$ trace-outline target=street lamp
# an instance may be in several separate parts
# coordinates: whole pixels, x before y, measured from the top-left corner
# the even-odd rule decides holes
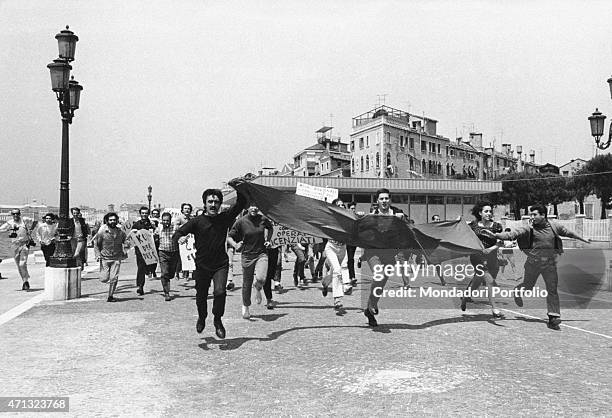
[[[608,138],[605,142],[601,142],[601,138],[604,134],[604,122],[607,117],[597,110],[597,107],[595,111],[588,119],[590,123],[591,131],[592,135],[595,139],[597,149],[606,150],[612,143],[612,122],[609,128],[609,133]],[[612,99],[612,76],[606,81],[609,85],[610,93]]]
[[[148,187],[148,196],[147,194],[148,201],[148,205],[149,213],[151,210],[152,192],[152,187],[150,184]]]
[[[69,203],[69,126],[72,122],[75,110],[79,108],[80,94],[83,88],[70,74],[72,67],[69,63],[74,60],[75,47],[78,37],[67,27],[55,36],[58,42],[59,57],[46,66],[50,71],[52,88],[58,101],[62,122],[62,141],[59,220],[57,231],[59,236],[54,253],[50,260],[50,267],[59,268],[69,268],[76,267],[76,260],[73,255],[70,239],[70,222],[68,217]]]

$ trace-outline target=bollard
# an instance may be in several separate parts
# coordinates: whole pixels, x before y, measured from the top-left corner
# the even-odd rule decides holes
[[[44,292],[44,300],[67,300],[81,297],[81,267],[67,268],[63,268],[45,267]]]

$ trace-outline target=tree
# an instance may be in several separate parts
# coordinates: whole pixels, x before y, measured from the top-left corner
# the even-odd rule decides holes
[[[558,216],[558,212],[557,205],[564,202],[572,199],[572,197],[568,191],[566,185],[567,183],[565,178],[556,174],[548,173],[540,174],[531,183],[531,197],[533,201],[529,203],[538,203],[546,205],[550,204],[554,206],[554,215]]]
[[[580,214],[584,214],[584,199],[593,192],[588,176],[584,175],[589,173],[584,166],[582,168],[576,171],[572,177],[567,178],[566,186],[568,195],[572,200],[576,200],[579,204],[579,210]]]
[[[585,176],[592,190],[601,201],[601,219],[606,219],[606,209],[612,208],[612,154],[603,154],[595,157],[588,161],[585,167],[585,171],[591,175]]]
[[[515,220],[520,220],[520,209],[525,207],[533,202],[533,194],[534,184],[537,180],[533,180],[539,176],[538,174],[530,174],[523,172],[518,173],[513,173],[502,176],[497,180],[502,181],[502,191],[497,193],[490,194],[488,197],[493,204],[509,204],[515,216]]]

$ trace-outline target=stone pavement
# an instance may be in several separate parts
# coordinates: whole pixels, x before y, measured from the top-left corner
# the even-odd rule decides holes
[[[217,339],[210,316],[202,335],[195,332],[196,315],[193,282],[172,280],[174,301],[164,302],[158,280],[147,280],[144,297],[135,294],[135,263],[132,256],[122,266],[117,304],[105,302],[107,286],[98,282],[96,272],[85,274],[82,284],[83,299],[65,302],[43,302],[0,326],[0,354],[3,358],[0,396],[70,396],[70,416],[262,416],[352,416],[373,415],[394,416],[410,414],[432,416],[556,416],[560,415],[603,416],[610,414],[612,348],[611,315],[609,310],[563,310],[565,323],[573,327],[557,332],[549,330],[539,318],[545,316],[545,305],[528,310],[505,304],[507,319],[492,322],[488,309],[473,305],[465,313],[455,308],[433,309],[381,309],[378,328],[369,328],[360,308],[365,281],[361,279],[355,294],[344,298],[348,313],[341,317],[334,314],[331,294],[323,298],[316,283],[303,290],[294,287],[289,264],[284,266],[283,283],[287,292],[274,295],[279,304],[273,311],[254,303],[250,320],[241,319],[240,274],[236,276],[237,289],[229,293],[225,319],[227,339]],[[17,278],[0,281],[0,298],[20,301],[39,292],[16,291]],[[34,288],[40,288],[42,271],[32,268]],[[11,273],[11,267],[2,263],[0,272]],[[238,255],[234,261],[235,272],[240,272]]]

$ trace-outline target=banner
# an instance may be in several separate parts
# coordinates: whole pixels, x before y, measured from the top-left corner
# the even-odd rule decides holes
[[[146,264],[149,265],[155,264],[159,262],[153,236],[151,232],[142,228],[141,230],[134,231],[130,234],[128,238],[132,244],[136,246],[139,250]]]
[[[326,187],[320,187],[298,182],[296,188],[296,194],[302,196],[331,203],[333,200],[338,198],[338,189]]]
[[[193,271],[196,269],[195,262],[196,254],[195,243],[195,239],[193,234],[187,234],[187,240],[184,244],[179,244],[179,251],[181,259],[182,267],[182,271]]]
[[[323,239],[302,233],[285,227],[274,222],[273,222],[273,231],[271,241],[271,247],[274,248],[285,245],[302,244],[311,244],[323,242]]]

